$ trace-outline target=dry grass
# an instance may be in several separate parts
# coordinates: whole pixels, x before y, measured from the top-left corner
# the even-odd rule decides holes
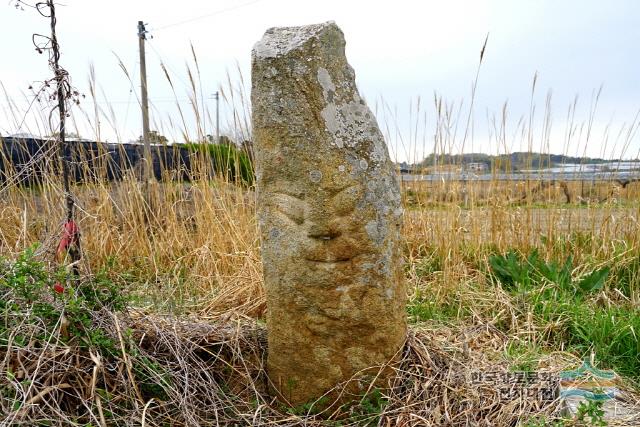
[[[470,380],[472,371],[506,372],[509,367],[497,357],[508,339],[489,325],[467,328],[423,328],[411,330],[400,361],[391,367],[398,373],[391,387],[378,397],[385,404],[368,412],[354,411],[354,407],[330,407],[322,411],[314,410],[313,404],[300,408],[290,408],[275,401],[267,394],[268,382],[264,369],[266,347],[265,328],[242,316],[234,316],[208,323],[142,315],[138,313],[117,316],[107,311],[95,312],[93,322],[112,336],[122,353],[112,356],[61,344],[58,335],[53,335],[45,347],[9,346],[3,354],[2,371],[14,373],[0,380],[5,396],[14,395],[15,399],[0,399],[3,414],[0,425],[31,425],[47,423],[51,425],[172,425],[176,426],[213,425],[291,426],[304,425],[331,425],[331,419],[346,425],[418,426],[431,425],[467,426],[471,425],[502,426],[513,425],[534,415],[558,415],[558,402],[545,402],[534,399],[503,399],[491,386],[479,387]],[[546,371],[556,372],[570,360],[557,356],[548,358]],[[25,324],[21,328],[30,328],[33,336],[40,334],[38,325]],[[18,410],[8,405],[15,401],[22,402]],[[355,398],[365,400],[367,394]],[[156,388],[149,391],[149,383]],[[339,392],[344,385],[335,387]]]
[[[469,210],[474,207],[499,206],[526,206],[533,205],[542,206],[567,205],[571,207],[603,207],[619,205],[636,205],[640,197],[640,183],[632,182],[623,186],[615,180],[541,182],[536,180],[502,181],[496,179],[487,181],[413,181],[403,182],[405,204],[410,207],[444,209],[453,204]]]
[[[216,179],[191,183],[157,183],[150,185],[150,199],[143,197],[144,187],[130,176],[122,182],[91,184],[76,187],[72,190],[76,198],[83,250],[83,268],[86,273],[108,267],[112,275],[120,280],[125,288],[138,297],[138,304],[162,311],[175,310],[215,315],[230,309],[250,316],[259,317],[263,314],[264,302],[254,196],[253,191]],[[453,201],[431,209],[407,207],[404,231],[407,256],[411,264],[435,251],[445,262],[440,273],[446,277],[460,277],[459,269],[473,257],[475,265],[482,265],[490,250],[518,249],[525,253],[534,247],[541,249],[546,258],[560,257],[558,242],[569,241],[577,235],[592,236],[588,243],[561,251],[570,252],[579,260],[594,257],[598,260],[607,260],[618,248],[614,243],[624,244],[630,255],[636,254],[639,233],[638,208],[622,205],[570,206],[547,203],[547,208],[533,204],[525,205],[496,201],[489,205],[463,208]],[[10,257],[37,243],[44,243],[39,251],[45,259],[52,259],[63,216],[60,187],[53,178],[40,188],[11,187],[1,192],[0,252]],[[461,275],[468,278],[471,272],[467,271]]]
[[[151,184],[149,200],[143,196],[144,187],[131,177],[122,182],[87,185],[73,189],[78,208],[78,221],[82,234],[84,272],[96,271],[108,265],[112,273],[136,282],[128,285],[132,291],[141,295],[153,294],[157,299],[149,302],[160,307],[177,300],[184,302],[185,309],[199,309],[214,312],[233,307],[249,314],[259,314],[262,308],[260,284],[261,276],[253,198],[252,192],[219,180],[191,183]],[[38,242],[44,243],[40,250],[45,258],[52,254],[63,216],[59,186],[49,181],[41,189],[11,188],[1,194],[3,222],[0,226],[0,252],[11,256]]]

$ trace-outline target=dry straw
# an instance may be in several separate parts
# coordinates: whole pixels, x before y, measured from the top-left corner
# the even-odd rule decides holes
[[[341,421],[343,425],[446,425],[457,426],[480,425],[511,425],[532,415],[553,414],[557,409],[557,402],[543,402],[532,398],[501,399],[497,390],[488,386],[480,387],[470,381],[472,371],[506,371],[507,366],[488,360],[487,354],[500,351],[507,338],[488,325],[464,330],[441,330],[415,329],[409,334],[400,361],[391,367],[398,372],[391,389],[381,392],[380,397],[385,403],[381,413],[358,413],[347,407],[332,407],[323,411],[314,411],[312,404],[294,411],[273,400],[268,393],[268,380],[264,371],[266,351],[266,330],[251,319],[238,315],[212,322],[177,320],[171,317],[149,316],[138,313],[116,317],[108,311],[95,312],[93,321],[119,343],[122,353],[108,357],[89,350],[62,344],[55,335],[43,346],[9,346],[3,354],[0,370],[14,374],[1,377],[0,386],[15,391],[20,408],[12,409],[10,400],[0,399],[3,414],[0,425],[32,425],[46,423],[53,425],[144,425],[153,426],[240,425],[269,426],[331,425],[331,420]],[[42,334],[41,325],[24,322],[19,333]],[[145,387],[148,382],[154,383],[156,398],[147,398]],[[468,351],[475,346],[483,347],[484,352]]]

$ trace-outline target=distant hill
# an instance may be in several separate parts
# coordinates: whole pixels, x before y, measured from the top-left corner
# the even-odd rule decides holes
[[[440,154],[435,156],[431,154],[418,164],[414,165],[409,165],[405,162],[400,166],[413,169],[424,169],[433,167],[434,165],[441,166],[461,166],[468,165],[473,163],[486,165],[487,170],[495,170],[516,172],[518,171],[532,169],[542,169],[565,164],[581,164],[586,163],[593,164],[613,162],[619,161],[616,159],[608,159],[585,157],[577,157],[562,155],[531,152],[515,152],[510,154],[492,155],[481,153],[447,154]]]

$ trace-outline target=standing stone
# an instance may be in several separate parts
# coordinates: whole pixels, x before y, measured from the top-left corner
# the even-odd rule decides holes
[[[268,374],[280,397],[295,405],[313,401],[335,386],[357,374],[360,380],[351,382],[349,389],[356,393],[379,372],[368,368],[384,364],[398,357],[406,336],[405,302],[406,296],[401,260],[400,232],[402,213],[398,180],[385,143],[374,116],[357,91],[354,71],[346,61],[344,35],[334,22],[308,26],[270,29],[254,47],[252,54],[252,111],[258,193],[258,209],[267,300]],[[377,384],[383,386],[391,370],[383,370]]]

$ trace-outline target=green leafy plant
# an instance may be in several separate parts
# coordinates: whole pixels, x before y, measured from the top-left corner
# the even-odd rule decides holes
[[[604,401],[592,400],[580,401],[575,418],[577,425],[584,426],[588,426],[601,427],[609,425],[604,418],[605,412],[603,408]]]
[[[498,280],[509,290],[513,289],[518,284],[528,286],[530,282],[530,273],[529,263],[524,262],[520,254],[514,251],[510,251],[505,255],[494,255],[489,258],[489,263],[493,273]]]
[[[597,268],[580,278],[572,278],[573,260],[570,255],[562,264],[553,260],[546,262],[535,249],[526,259],[516,251],[510,251],[504,255],[493,255],[489,257],[489,264],[493,275],[503,286],[508,291],[518,293],[528,291],[537,286],[542,286],[545,282],[553,284],[563,291],[570,291],[580,295],[587,294],[602,289],[610,272],[610,267]]]
[[[380,414],[386,405],[387,404],[387,400],[383,395],[379,388],[375,388],[363,397],[360,402],[360,406],[363,414],[373,415]]]
[[[566,427],[570,426],[591,427],[606,427],[608,424],[604,417],[603,401],[588,399],[579,403],[575,416],[571,418],[567,417],[560,419],[549,419],[544,416],[536,416],[528,418],[525,423],[519,425],[523,427]]]
[[[564,420],[550,420],[546,418],[548,417],[542,416],[535,416],[537,417],[532,417],[528,419],[524,424],[521,424],[522,427],[564,427],[566,424]]]
[[[93,327],[92,320],[92,312],[105,308],[114,311],[122,311],[126,306],[126,299],[118,288],[102,272],[93,278],[82,280],[72,280],[67,283],[67,273],[63,270],[51,271],[35,257],[35,247],[23,251],[13,262],[0,258],[0,313],[3,319],[0,323],[0,346],[8,345],[10,341],[16,345],[24,345],[34,338],[41,341],[49,341],[54,334],[63,342],[73,343],[81,347],[91,347],[99,349],[108,354],[117,354],[117,348],[113,340],[100,329]],[[33,331],[17,326],[24,323],[38,325],[36,336],[25,335]]]
[[[329,402],[329,397],[324,396],[319,399],[296,406],[295,407],[285,408],[285,412],[292,415],[303,416],[317,414],[323,410]]]
[[[602,289],[611,271],[608,266],[595,269],[580,277],[574,277],[571,256],[562,263],[543,260],[535,250],[526,259],[514,250],[504,255],[492,255],[489,259],[491,274],[513,298],[514,305],[523,317],[530,316],[540,324],[545,326],[543,338],[550,344],[561,346],[582,356],[594,352],[605,366],[615,369],[618,373],[637,379],[640,372],[640,337],[635,333],[640,327],[640,312],[632,305],[622,304],[602,306],[595,298],[589,298],[596,292]]]
[[[344,412],[349,414],[348,418],[351,423],[363,426],[377,426],[379,422],[380,416],[388,402],[388,400],[379,388],[376,387],[361,395],[359,400],[354,400],[354,402],[346,405],[342,408]]]

